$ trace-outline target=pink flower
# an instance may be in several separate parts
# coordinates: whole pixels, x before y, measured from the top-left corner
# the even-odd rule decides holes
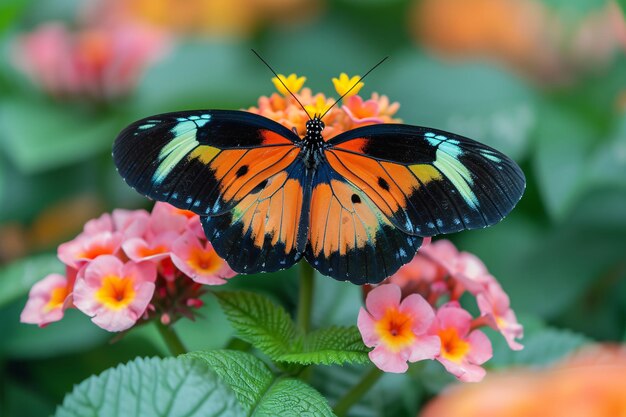
[[[460,283],[465,289],[473,294],[477,294],[485,290],[487,284],[492,282],[493,278],[488,272],[484,264],[479,258],[472,254],[467,252],[459,252],[452,242],[442,239],[422,247],[419,252],[428,257],[439,265],[450,275]]]
[[[477,302],[482,315],[488,319],[488,324],[493,328],[501,332],[512,350],[520,350],[524,347],[514,339],[523,337],[523,327],[518,322],[515,314],[511,308],[509,298],[498,283],[494,282],[488,285],[486,292],[477,295]]]
[[[36,324],[43,327],[52,322],[58,321],[62,319],[66,308],[71,304],[70,299],[71,288],[73,283],[64,276],[59,274],[50,274],[33,286],[30,291],[28,300],[20,316],[20,321],[24,323]]]
[[[418,294],[410,295],[401,301],[401,288],[394,284],[386,284],[377,287],[368,294],[366,301],[367,310],[361,307],[358,317],[358,326],[365,344],[369,347],[375,347],[368,355],[372,361],[377,367],[386,372],[403,373],[408,369],[407,361],[414,362],[426,359],[434,359],[440,350],[439,337],[425,334],[434,319],[434,313],[432,307]]]
[[[460,380],[466,382],[478,382],[484,378],[486,371],[480,365],[492,358],[492,349],[490,341],[484,333],[478,330],[471,331],[472,316],[466,311],[456,306],[443,305],[438,311],[435,319],[429,331],[433,335],[437,335],[441,341],[441,352],[436,359],[443,364],[447,371],[454,375]]]
[[[412,293],[416,293],[420,294],[430,302],[430,297],[436,287],[434,297],[435,301],[440,291],[448,289],[445,284],[440,287],[438,284],[445,276],[440,267],[428,257],[421,255],[419,251],[412,260],[403,266],[394,274],[388,278],[387,283],[393,283],[401,286],[403,297]]]
[[[179,234],[172,232],[167,232],[156,236],[151,239],[147,240],[137,237],[126,240],[122,245],[123,250],[130,259],[137,262],[147,260],[156,261],[154,262],[160,261],[169,257],[171,250],[172,243],[179,237]]]
[[[150,217],[150,214],[144,210],[133,210],[115,209],[112,213],[112,219],[114,230],[123,234],[125,238],[142,237],[146,231]]]
[[[211,244],[207,241],[203,244],[193,231],[188,231],[173,244],[171,257],[174,264],[178,269],[198,283],[210,285],[220,285],[226,283],[225,279],[235,276],[236,272],[232,270],[224,260],[220,258],[214,250]]]
[[[58,258],[66,265],[79,270],[84,264],[89,262],[102,255],[113,255],[117,253],[122,243],[123,237],[120,233],[107,232],[98,233],[93,235],[87,234],[81,234],[73,240],[62,244],[58,247],[57,254]]]
[[[158,235],[167,232],[175,232],[180,234],[184,232],[192,221],[192,219],[197,218],[199,222],[199,216],[189,211],[179,209],[167,203],[160,202],[156,202],[151,213],[148,231],[148,235]]]
[[[364,101],[359,95],[353,95],[344,100],[344,104],[341,108],[345,111],[355,126],[383,123],[383,121],[379,116],[379,107],[377,101],[371,100]]]
[[[73,33],[60,23],[48,23],[20,39],[15,49],[16,62],[29,76],[47,92],[57,97],[82,97],[103,100],[124,96],[133,89],[145,68],[161,56],[167,48],[167,42],[162,34],[152,29],[131,25],[123,25],[94,27]]]
[[[84,313],[90,316],[95,324],[108,331],[122,331],[131,327],[141,318],[155,291],[156,266],[149,262],[136,263],[131,261],[125,264],[115,256],[103,255],[97,258],[87,265],[77,279],[73,294],[75,306]]]

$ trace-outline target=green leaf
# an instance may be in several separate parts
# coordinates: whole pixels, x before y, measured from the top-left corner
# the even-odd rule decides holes
[[[3,132],[0,143],[13,162],[23,173],[32,174],[56,168],[86,159],[100,152],[109,150],[116,133],[120,126],[116,119],[99,117],[77,108],[70,108],[49,103],[23,99],[4,103],[0,109],[0,128]]]
[[[275,377],[263,362],[257,358],[247,353],[237,351],[223,350],[216,350],[204,352],[191,352],[184,357],[194,358],[205,362],[221,379],[225,383],[232,389],[241,405],[246,410],[252,410],[260,399],[273,383]]]
[[[66,397],[55,413],[55,417],[102,417],[125,416],[145,417],[160,416],[166,417],[217,416],[229,416],[238,417],[244,414],[237,403],[235,394],[226,383],[221,381],[216,374],[200,361],[193,361],[181,358],[145,359],[140,358],[83,381]]]
[[[53,273],[64,273],[65,268],[55,255],[49,254],[42,254],[33,256],[16,261],[0,269],[0,306],[5,305],[27,294],[32,286],[47,275]]]
[[[546,327],[530,332],[521,340],[524,346],[523,350],[514,352],[510,350],[501,336],[496,335],[490,339],[493,341],[494,353],[494,358],[488,364],[488,366],[501,367],[520,366],[545,367],[563,359],[585,345],[591,343],[591,340],[583,335],[568,330]]]
[[[575,18],[581,18],[585,17],[589,14],[598,11],[610,2],[607,0],[542,0],[544,4],[558,13],[564,18],[574,19]]]
[[[597,132],[580,118],[555,107],[547,106],[544,110],[537,131],[537,149],[535,155],[535,165],[541,193],[547,209],[554,219],[561,220],[566,216],[584,187],[586,170],[590,149],[597,136]]]
[[[246,414],[241,414],[253,417],[268,417],[279,416],[283,417],[308,415],[321,417],[334,416],[325,399],[313,388],[301,381],[293,378],[276,377],[261,360],[249,354],[242,352],[220,350],[207,352],[196,352],[185,355],[185,357],[199,360],[205,363],[218,375],[222,382],[230,387]]]
[[[370,363],[367,354],[370,349],[365,346],[362,341],[361,336],[356,326],[349,327],[333,327],[321,329],[313,332],[309,334],[305,337],[302,352],[281,355],[276,360],[291,363],[295,363],[303,365],[318,364],[329,365],[333,364],[356,363]]]
[[[11,24],[16,22],[18,17],[20,16],[29,4],[31,0],[4,0],[0,5],[0,32],[2,32],[12,25]]]
[[[302,335],[286,311],[281,307],[275,304],[265,296],[248,292],[239,291],[235,292],[216,292],[215,294],[225,314],[242,339],[252,344],[273,359],[287,353],[298,352],[302,346]]]
[[[612,186],[618,188],[623,192],[626,187],[626,116],[623,116],[619,122],[613,137],[592,156],[589,164],[588,177],[589,187],[607,187]]]

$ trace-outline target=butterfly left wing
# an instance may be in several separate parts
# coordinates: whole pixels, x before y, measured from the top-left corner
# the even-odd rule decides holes
[[[289,167],[297,158],[300,149],[294,143],[300,139],[296,134],[278,123],[264,117],[243,111],[199,110],[164,114],[150,117],[133,123],[120,133],[114,144],[113,158],[120,174],[129,185],[141,193],[156,200],[164,201],[182,209],[190,210],[200,215],[216,215],[228,212],[253,190],[260,188],[273,176]]]
[[[200,217],[206,235],[219,256],[226,260],[231,268],[240,273],[270,272],[290,267],[301,258],[305,250],[308,225],[307,211],[310,194],[310,179],[307,175],[302,161],[298,159],[286,169],[271,176],[258,187],[248,193],[229,211],[221,215]]]
[[[397,124],[378,124],[350,130],[331,139],[325,152],[328,163],[337,173],[366,194],[392,224],[402,232],[423,237],[469,229],[481,228],[492,225],[503,219],[513,208],[522,196],[525,186],[525,178],[519,166],[505,155],[485,145],[464,137],[435,129]]]

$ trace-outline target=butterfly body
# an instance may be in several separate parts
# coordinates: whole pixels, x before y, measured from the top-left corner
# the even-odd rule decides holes
[[[424,237],[489,226],[501,220],[521,198],[525,185],[523,173],[516,164],[500,152],[464,137],[430,128],[396,124],[382,124],[356,128],[327,140],[323,138],[324,123],[317,117],[308,121],[306,134],[302,139],[290,129],[264,117],[241,111],[203,110],[158,115],[133,123],[117,137],[113,154],[118,170],[127,183],[143,194],[199,214],[206,234],[216,251],[234,270],[244,273],[266,272],[287,268],[303,258],[325,275],[359,284],[379,282],[413,258]]]

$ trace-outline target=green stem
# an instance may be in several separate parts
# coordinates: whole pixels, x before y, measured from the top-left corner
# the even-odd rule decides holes
[[[314,269],[304,260],[300,262],[300,282],[298,307],[297,322],[300,328],[306,333],[309,331],[312,304],[314,281]]]
[[[175,331],[171,326],[167,326],[163,324],[157,320],[156,325],[159,332],[170,352],[174,356],[176,356],[187,353],[187,351],[183,344],[181,340]]]
[[[381,370],[375,367],[374,367],[364,374],[360,382],[344,395],[336,404],[333,410],[335,415],[338,417],[344,417],[351,407],[362,398],[365,393],[374,385],[383,374]]]

